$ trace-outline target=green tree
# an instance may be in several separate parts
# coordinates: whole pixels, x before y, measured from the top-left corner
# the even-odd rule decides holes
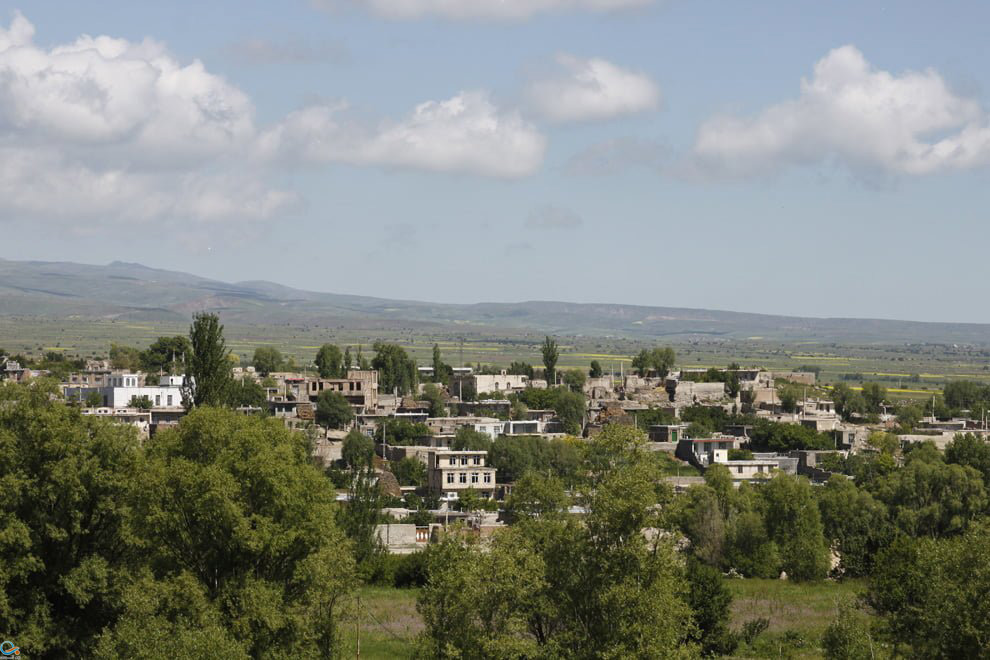
[[[455,433],[449,444],[451,449],[457,451],[488,451],[492,445],[492,441],[489,435],[483,432],[475,431],[471,426],[461,426]]]
[[[130,407],[146,411],[151,410],[153,404],[150,398],[146,395],[139,396],[133,395],[127,406]]]
[[[375,342],[374,347],[376,354],[370,366],[379,371],[379,382],[380,390],[384,392],[397,391],[399,395],[405,395],[413,391],[417,383],[418,371],[415,361],[408,357],[404,349],[397,345],[380,342]]]
[[[566,388],[556,388],[553,406],[552,406],[566,433],[574,435],[581,433],[586,413],[586,402],[583,394],[567,390]]]
[[[374,454],[374,441],[356,429],[352,429],[345,437],[341,449],[341,457],[347,467],[352,470],[356,470],[371,467]]]
[[[229,390],[233,381],[230,362],[223,334],[223,328],[217,315],[203,312],[194,315],[189,334],[192,352],[188,361],[184,386],[184,397],[187,407],[204,405],[221,406],[228,400]]]
[[[434,343],[432,356],[433,378],[433,382],[449,385],[453,375],[453,370],[451,366],[443,362],[439,345]]]
[[[351,369],[352,365],[352,360],[350,346],[346,346],[344,352],[342,362],[343,368],[345,371]]]
[[[802,581],[823,579],[829,569],[829,557],[819,510],[809,481],[805,478],[779,473],[758,489],[765,511],[764,517],[768,534],[781,550],[783,568],[791,579]]]
[[[888,520],[887,507],[865,490],[858,488],[853,481],[843,476],[833,475],[823,488],[818,489],[818,503],[826,539],[837,548],[840,558],[840,564],[845,574],[851,577],[867,576],[872,572],[875,559],[880,550],[888,544],[893,536],[894,531]]]
[[[534,378],[534,369],[532,365],[528,363],[520,361],[513,361],[507,370],[507,373],[513,375],[524,375],[531,379]]]
[[[990,587],[990,528],[981,523],[963,535],[945,539],[911,539],[903,536],[896,540],[878,557],[866,596],[866,602],[881,616],[888,641],[902,649],[904,644],[908,645],[906,656],[926,658],[954,658],[985,657],[990,649],[990,603],[985,596]]]
[[[791,385],[785,385],[782,387],[778,388],[778,398],[781,408],[785,412],[792,413],[796,412],[798,400],[801,394],[799,389],[795,386]]]
[[[892,521],[905,533],[912,536],[944,536],[965,531],[971,522],[985,511],[988,500],[981,474],[971,467],[919,460],[914,460],[876,480],[871,489],[875,497],[887,505]]]
[[[757,510],[745,509],[732,514],[728,522],[726,537],[725,565],[748,577],[775,578],[780,574],[781,558],[777,544],[769,537],[763,517]]]
[[[91,655],[101,660],[127,660],[133,658],[185,657],[217,657],[246,660],[250,657],[243,643],[234,639],[232,632],[224,626],[220,608],[211,601],[204,586],[189,573],[158,580],[145,570],[135,582],[124,589],[121,599],[122,614],[112,628],[105,629]]]
[[[422,487],[427,485],[427,476],[426,467],[423,462],[415,458],[407,456],[396,462],[390,463],[390,469],[393,474],[401,486],[411,486]]]
[[[866,404],[865,400],[861,394],[852,390],[847,384],[840,382],[833,385],[831,392],[831,397],[837,412],[844,420],[848,420],[855,414],[860,414],[866,412]]]
[[[510,520],[517,520],[523,518],[548,517],[560,514],[567,507],[568,500],[562,480],[554,476],[544,476],[532,471],[527,471],[514,485],[512,491],[505,503],[505,510]]]
[[[694,614],[696,632],[692,637],[700,644],[703,655],[731,655],[738,645],[738,639],[728,626],[732,595],[725,583],[721,571],[714,567],[695,561],[688,561],[687,577],[689,585],[688,602]]]
[[[990,444],[970,432],[965,434],[957,434],[945,449],[945,459],[947,463],[971,467],[977,470],[983,476],[984,486],[990,484]]]
[[[574,369],[569,369],[564,372],[563,377],[564,384],[570,389],[575,392],[582,392],[587,379],[587,377],[582,370]]]
[[[675,354],[672,348],[656,348],[651,351],[650,356],[650,364],[659,378],[666,378],[675,363]]]
[[[273,372],[279,371],[283,368],[284,360],[280,352],[274,346],[260,346],[255,349],[253,359],[253,365],[256,371],[263,376],[266,376]]]
[[[867,617],[856,609],[852,602],[841,602],[838,607],[837,615],[826,629],[822,639],[822,645],[826,660],[857,660],[876,657],[872,638]]]
[[[30,385],[0,383],[0,576],[0,630],[35,657],[64,658],[88,657],[99,633],[115,621],[120,611],[120,592],[128,582],[132,557],[128,551],[129,493],[143,481],[138,472],[139,443],[133,428],[82,415],[78,409],[57,401],[57,386],[38,380]]]
[[[882,405],[886,399],[887,395],[887,391],[885,387],[879,383],[875,382],[864,382],[862,386],[862,396],[865,402],[867,412],[874,413],[879,413]]]
[[[219,612],[220,621],[253,657],[282,653],[297,657],[332,657],[339,648],[340,609],[354,582],[354,566],[347,542],[335,524],[336,494],[330,482],[311,462],[309,442],[303,435],[287,430],[279,420],[201,407],[186,416],[176,429],[161,431],[148,441],[142,482],[134,495],[134,532],[157,581],[192,576]]]
[[[113,368],[125,370],[130,372],[137,371],[141,366],[141,352],[135,348],[112,343],[109,352],[109,359]]]
[[[422,399],[430,403],[429,417],[446,417],[447,411],[444,400],[440,389],[434,383],[428,383],[423,387]]]
[[[192,348],[188,338],[181,335],[169,337],[160,337],[140,354],[140,365],[142,370],[150,374],[162,371],[169,374],[179,373],[182,364],[187,354],[191,353]]]
[[[330,343],[325,343],[319,349],[314,361],[317,367],[320,377],[326,379],[339,378],[343,378],[347,369],[350,365],[345,363],[345,361],[338,346]],[[347,355],[349,359],[349,352]]]
[[[103,403],[103,397],[99,390],[91,390],[87,392],[85,399],[85,403],[87,407],[92,408],[101,406]]]
[[[241,379],[234,381],[230,390],[229,401],[231,406],[236,407],[247,407],[260,408],[267,413],[268,405],[267,394],[264,387],[253,379],[246,376]]]
[[[546,336],[541,348],[542,358],[545,370],[545,377],[549,385],[552,386],[556,383],[556,372],[555,368],[559,357],[559,350],[557,342],[549,336]]]
[[[597,360],[593,360],[590,365],[589,372],[588,374],[590,378],[600,378],[603,376],[603,372],[602,368],[600,364]]]
[[[526,518],[496,534],[488,551],[451,536],[429,551],[427,584],[421,592],[418,606],[426,625],[422,638],[422,653],[435,658],[476,657],[657,658],[689,655],[696,650],[689,638],[694,629],[693,614],[686,598],[689,590],[682,563],[668,540],[658,536],[649,541],[641,530],[657,525],[657,486],[641,433],[631,436],[613,424],[592,440],[588,454],[596,463],[585,465],[597,475],[579,495],[587,514],[581,522],[561,516],[532,521]]]
[[[349,424],[354,419],[354,412],[346,398],[339,392],[332,390],[324,390],[318,395],[315,413],[316,422],[328,428],[339,429]]]
[[[420,422],[414,422],[401,418],[386,418],[378,425],[375,435],[376,442],[392,445],[405,446],[414,445],[421,439],[430,437],[432,433],[429,427]]]

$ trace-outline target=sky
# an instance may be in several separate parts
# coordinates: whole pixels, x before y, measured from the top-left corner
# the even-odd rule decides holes
[[[445,302],[556,300],[687,307],[798,315],[990,323],[983,283],[989,278],[990,44],[985,35],[990,3],[653,0],[261,0],[153,3],[107,0],[96,3],[0,0],[0,258],[92,262],[128,261],[230,281],[267,280],[309,290]]]

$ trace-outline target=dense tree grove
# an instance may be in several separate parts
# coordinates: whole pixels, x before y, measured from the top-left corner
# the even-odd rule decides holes
[[[340,429],[344,427],[354,419],[354,412],[346,398],[339,392],[331,390],[325,390],[318,395],[315,413],[315,418],[318,423],[328,428]]]
[[[665,378],[675,363],[675,354],[672,348],[657,348],[650,350],[642,349],[632,361],[632,367],[641,376],[646,376],[652,373],[660,378]]]
[[[588,512],[583,522],[557,514],[552,508],[543,509],[538,518],[527,516],[495,537],[488,551],[450,535],[428,552],[428,578],[418,603],[426,627],[421,642],[423,656],[438,658],[469,657],[587,658],[680,657],[697,653],[694,613],[688,600],[689,589],[685,565],[668,540],[658,534],[649,539],[640,531],[657,525],[656,504],[670,495],[660,487],[642,454],[642,437],[629,434],[619,426],[592,441],[589,456],[605,451],[613,458],[607,466],[598,462],[594,480],[586,481],[576,497]]]
[[[335,344],[327,343],[321,346],[317,353],[314,363],[318,370],[320,377],[325,379],[342,378],[346,375],[346,371],[350,365],[345,363],[344,357],[339,348]]]
[[[30,386],[0,384],[0,480],[3,484],[0,517],[2,535],[0,626],[35,658],[116,658],[180,656],[247,658],[282,653],[298,657],[330,657],[339,647],[340,609],[356,575],[349,543],[335,523],[335,492],[330,482],[310,463],[307,439],[273,420],[200,406],[177,426],[140,445],[133,428],[87,417],[56,399],[53,388],[41,383]]]
[[[379,391],[391,393],[394,389],[399,395],[405,395],[414,391],[418,380],[418,370],[415,360],[409,357],[404,349],[397,345],[383,342],[374,343],[375,356],[371,363],[371,367],[379,371]]]

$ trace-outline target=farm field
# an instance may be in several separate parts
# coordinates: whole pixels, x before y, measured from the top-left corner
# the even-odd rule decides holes
[[[820,382],[828,383],[843,380],[854,386],[868,379],[882,382],[894,397],[924,399],[952,378],[990,382],[990,352],[989,348],[931,344],[889,345],[788,344],[758,339],[710,339],[673,342],[637,340],[609,337],[558,336],[561,350],[559,368],[586,368],[592,360],[598,360],[606,371],[612,370],[616,375],[629,369],[633,356],[643,348],[669,344],[676,352],[678,365],[697,368],[723,367],[731,363],[780,370],[815,367],[820,370]],[[445,329],[389,326],[363,328],[307,326],[275,323],[267,325],[226,325],[227,346],[247,365],[256,347],[270,344],[294,359],[301,370],[310,366],[319,346],[325,342],[362,347],[365,355],[371,357],[371,346],[377,339],[397,343],[406,348],[421,364],[429,364],[433,343],[439,344],[445,361],[454,365],[482,363],[505,366],[517,359],[539,365],[542,334],[504,331],[481,332],[476,328],[466,329],[453,326]],[[11,353],[38,356],[47,350],[88,357],[107,355],[111,342],[143,348],[160,335],[186,334],[188,325],[169,322],[144,322],[0,317],[0,347]]]

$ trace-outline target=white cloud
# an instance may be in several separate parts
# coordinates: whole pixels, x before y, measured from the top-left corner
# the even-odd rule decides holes
[[[411,115],[398,122],[385,122],[371,130],[341,118],[345,114],[346,103],[312,106],[291,114],[281,123],[264,134],[259,142],[264,157],[307,162],[340,162],[414,168],[446,172],[462,172],[505,178],[521,177],[532,173],[541,165],[546,146],[546,138],[533,126],[522,119],[517,112],[500,111],[484,92],[463,92],[447,100],[426,102],[417,106]]]
[[[655,0],[312,0],[313,5],[323,9],[336,10],[355,5],[363,7],[383,17],[398,20],[416,19],[428,16],[435,16],[453,20],[519,20],[543,13],[571,11],[606,12],[648,6]]]
[[[623,69],[601,58],[585,59],[566,54],[556,56],[557,71],[548,77],[531,81],[527,88],[527,96],[530,103],[537,112],[549,120],[559,122],[597,120],[638,113],[656,109],[660,103],[661,96],[659,87],[647,75]]]
[[[0,206],[8,218],[64,219],[77,226],[110,221],[129,222],[165,219],[199,222],[260,219],[270,216],[293,201],[293,194],[266,188],[258,174],[237,165],[238,156],[249,153],[256,135],[251,102],[244,93],[208,71],[199,60],[182,66],[162,45],[148,39],[139,44],[103,36],[82,36],[72,42],[44,49],[33,44],[34,26],[18,12],[8,28],[0,28]]]
[[[815,64],[813,78],[802,80],[800,97],[768,107],[754,117],[720,116],[700,126],[693,151],[695,166],[708,175],[741,176],[771,172],[787,165],[810,165],[832,160],[840,161],[856,172],[918,175],[983,166],[990,163],[990,115],[975,101],[955,94],[937,72],[932,69],[895,74],[872,67],[857,48],[848,45],[833,50]]]
[[[253,103],[244,92],[206,69],[202,62],[181,63],[160,43],[147,39],[139,43],[103,36],[82,36],[69,43],[43,48],[34,43],[34,26],[17,12],[8,27],[0,26],[0,212],[8,220],[53,220],[72,227],[163,221],[178,233],[186,226],[229,222],[235,226],[271,218],[295,204],[298,196],[269,184],[276,175],[274,158],[285,158],[304,163],[338,162],[509,177],[531,174],[541,163],[547,139],[516,113],[499,111],[484,93],[463,93],[445,101],[423,103],[408,118],[369,130],[359,123],[340,120],[346,105],[309,107],[262,131],[255,126]],[[280,51],[267,42],[252,44],[252,54],[271,57],[305,57],[310,51]]]

